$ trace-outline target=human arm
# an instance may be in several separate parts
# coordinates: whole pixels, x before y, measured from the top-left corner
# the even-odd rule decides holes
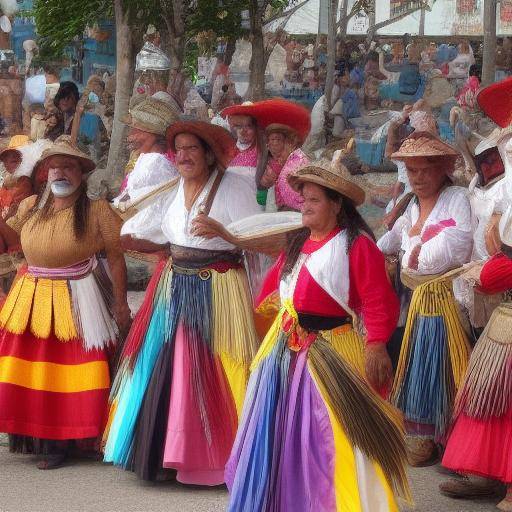
[[[351,285],[350,302],[362,318],[366,333],[365,368],[367,377],[371,384],[378,390],[384,388],[390,381],[392,377],[392,365],[386,349],[386,345],[397,325],[399,313],[399,302],[386,273],[384,256],[379,250],[374,242],[366,236],[360,235],[354,242],[349,254],[350,262],[350,281]]]

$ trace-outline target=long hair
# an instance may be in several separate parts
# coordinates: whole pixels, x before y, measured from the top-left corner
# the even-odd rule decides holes
[[[358,211],[353,201],[347,197],[333,190],[326,187],[322,187],[327,197],[332,201],[341,205],[340,211],[337,216],[337,226],[342,229],[346,230],[347,236],[347,253],[349,252],[356,238],[362,234],[369,236],[375,242],[374,233]],[[282,276],[288,275],[293,269],[304,244],[310,235],[310,228],[304,228],[295,232],[289,237],[285,253],[285,261],[282,272]]]
[[[79,240],[83,238],[87,232],[89,219],[90,201],[87,195],[87,186],[85,182],[80,185],[80,193],[73,206],[73,211],[74,215],[73,220],[73,231],[76,239]],[[39,204],[45,191],[45,187],[43,187],[38,195],[34,206],[29,213],[29,218],[39,214],[32,227],[32,229],[36,229],[39,222],[48,219],[51,214],[52,207],[54,203],[54,196],[51,192],[43,206],[39,208]]]

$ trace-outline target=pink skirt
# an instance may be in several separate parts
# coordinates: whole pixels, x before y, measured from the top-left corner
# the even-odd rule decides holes
[[[448,441],[443,459],[442,465],[456,472],[472,474],[498,480],[508,484],[512,483],[512,409],[506,415],[499,417],[492,417],[486,420],[472,418],[463,413],[458,417]]]

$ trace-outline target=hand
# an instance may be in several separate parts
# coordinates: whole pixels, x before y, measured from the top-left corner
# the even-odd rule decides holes
[[[267,166],[265,171],[261,179],[261,185],[266,188],[269,188],[274,185],[277,179],[277,176],[270,166]]]
[[[421,251],[422,245],[418,243],[413,249],[410,254],[408,262],[408,268],[415,270],[417,270],[419,265],[419,256]]]
[[[124,337],[128,332],[130,327],[131,321],[131,312],[127,302],[121,303],[115,303],[113,309],[114,318],[119,329],[121,336]]]
[[[199,214],[192,222],[191,232],[193,235],[202,237],[208,239],[219,237],[224,239],[228,241],[231,239],[229,234],[222,224],[208,216],[204,214]]]
[[[367,379],[375,390],[380,392],[382,390],[391,383],[393,375],[392,364],[386,348],[386,343],[375,342],[366,344],[365,357],[365,371]]]

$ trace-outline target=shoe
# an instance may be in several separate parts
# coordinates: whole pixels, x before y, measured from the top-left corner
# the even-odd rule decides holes
[[[450,469],[445,467],[440,464],[435,465],[435,470],[438,474],[451,477],[454,478],[465,478],[465,476]]]
[[[435,465],[440,461],[440,454],[438,449],[433,441],[434,440],[408,436],[406,440],[407,459],[409,464],[413,467],[423,467]]]
[[[512,500],[506,498],[496,505],[499,510],[506,512],[512,512]]]
[[[37,464],[37,468],[41,470],[49,470],[61,468],[63,466],[66,459],[66,454],[52,454],[47,456],[43,459]]]
[[[482,479],[482,483],[478,483],[466,477],[462,479],[451,479],[439,485],[439,489],[442,494],[451,498],[458,499],[474,499],[496,497],[500,492],[501,487],[499,483],[491,480],[486,480]]]

